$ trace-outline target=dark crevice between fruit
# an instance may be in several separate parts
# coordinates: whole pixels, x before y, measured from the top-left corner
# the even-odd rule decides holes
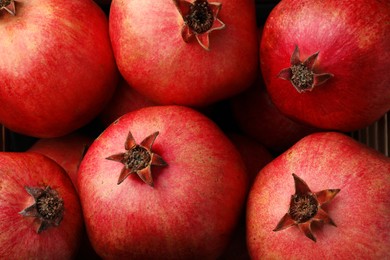
[[[19,213],[25,217],[34,217],[38,220],[39,224],[37,231],[38,234],[50,227],[59,225],[63,218],[64,208],[64,204],[63,200],[59,195],[57,191],[53,189],[49,186],[44,188],[34,187],[25,187],[26,191],[34,198],[34,203]]]

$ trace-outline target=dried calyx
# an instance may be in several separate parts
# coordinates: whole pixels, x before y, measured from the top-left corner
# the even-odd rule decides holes
[[[117,183],[118,185],[124,181],[130,174],[134,173],[138,175],[144,182],[153,187],[153,181],[151,169],[151,166],[166,166],[167,164],[159,155],[151,151],[153,144],[159,132],[156,132],[151,135],[147,137],[139,144],[137,144],[131,132],[129,132],[125,144],[125,152],[121,153],[115,154],[106,158],[107,159],[116,161],[120,162],[125,165],[122,169]]]
[[[200,45],[206,50],[209,50],[209,35],[211,31],[224,29],[225,25],[218,17],[219,12],[222,6],[222,3],[213,2],[209,2],[206,0],[196,0],[193,2],[189,2],[185,0],[173,0],[179,12],[183,19],[184,24],[181,31],[182,37],[185,42],[190,42],[191,39],[195,37]]]
[[[298,46],[296,46],[290,60],[291,67],[283,69],[279,72],[278,77],[285,80],[289,80],[298,92],[300,93],[313,90],[315,86],[320,86],[335,75],[328,73],[316,73],[312,70],[317,59],[319,52],[317,52],[309,56],[303,63],[300,59],[300,55]]]
[[[311,223],[316,222],[327,223],[336,226],[334,222],[322,208],[323,205],[331,201],[338,193],[341,189],[329,189],[316,192],[311,192],[307,184],[301,179],[297,175],[293,174],[295,186],[295,194],[291,196],[290,206],[288,211],[279,222],[274,230],[275,231],[279,231],[292,226],[297,226],[307,237],[316,242],[316,239],[311,230]]]
[[[12,15],[15,15],[16,13],[15,4],[14,0],[0,0],[0,10],[5,10]]]
[[[30,206],[19,212],[22,216],[27,217],[35,217],[39,223],[37,233],[40,233],[50,227],[59,225],[63,218],[64,207],[64,203],[62,199],[59,195],[57,191],[53,189],[49,186],[44,188],[38,187],[25,187],[26,191],[34,198],[34,203]]]

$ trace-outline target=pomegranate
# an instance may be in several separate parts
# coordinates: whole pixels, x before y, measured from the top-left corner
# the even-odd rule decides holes
[[[276,154],[283,152],[305,136],[321,130],[293,120],[281,113],[275,106],[268,94],[264,86],[264,81],[259,77],[256,83],[252,87],[241,94],[236,96],[230,100],[233,117],[239,129],[247,135],[253,138],[272,151]]]
[[[118,73],[111,47],[108,32],[108,22],[104,13],[93,1],[25,0],[1,0],[0,32],[2,36],[0,40],[0,52],[2,56],[0,64],[1,79],[0,98],[0,122],[12,131],[35,137],[56,137],[65,135],[86,124],[96,117],[111,97],[117,83]],[[11,2],[15,9],[15,15],[6,12],[3,6]]]
[[[53,138],[46,138],[38,139],[28,150],[28,152],[33,152],[42,154],[57,162],[65,171],[70,178],[75,189],[78,191],[77,184],[77,178],[78,168],[81,161],[89,146],[93,140],[89,135],[77,132],[74,132],[65,136]],[[85,227],[83,224],[83,228],[80,241],[80,249],[76,255],[76,259],[84,259],[87,257],[89,260],[94,259],[99,259],[96,253],[93,249],[86,233]]]
[[[262,145],[252,138],[246,136],[241,134],[235,133],[229,133],[228,136],[240,153],[246,167],[248,177],[249,187],[253,182],[258,172],[268,163],[272,161],[273,157],[271,153]],[[245,220],[245,212],[242,212],[238,223],[234,232],[231,240],[228,246],[222,255],[220,259],[230,259],[234,260],[239,259],[248,259],[249,257],[246,243]]]
[[[240,153],[246,167],[248,176],[248,180],[249,184],[252,184],[255,178],[258,173],[265,165],[273,160],[273,155],[260,143],[254,139],[245,135],[237,133],[229,133],[228,136],[235,146]]]
[[[343,259],[386,259],[390,257],[389,249],[390,243],[390,204],[388,198],[390,194],[390,158],[358,142],[346,135],[335,132],[323,132],[309,135],[305,137],[262,169],[255,181],[250,192],[247,206],[247,241],[250,254],[253,259],[271,258],[282,259],[298,258],[303,259],[311,259],[315,258],[326,259],[338,258]]]
[[[152,106],[157,104],[151,101],[129,86],[127,82],[122,79],[117,87],[113,96],[109,102],[100,115],[100,119],[105,126],[107,126],[113,122],[118,118],[123,115],[129,112],[145,107]]]
[[[204,106],[234,95],[249,87],[254,80],[258,71],[258,41],[256,33],[256,19],[254,2],[249,0],[222,0],[215,2],[204,0],[187,1],[183,0],[156,1],[150,0],[135,0],[131,1],[113,0],[110,11],[110,26],[109,31],[115,56],[119,70],[129,85],[146,97],[160,104],[173,104],[193,106]]]
[[[80,196],[88,234],[94,248],[101,257],[109,259],[122,259],[139,258],[148,259],[165,258],[170,259],[217,258],[226,247],[241,211],[247,191],[247,178],[244,165],[238,151],[226,136],[211,120],[195,110],[179,106],[152,106],[125,114],[107,128],[91,145],[80,166],[78,180]]]
[[[303,0],[288,0],[280,2],[271,12],[265,24],[260,47],[260,60],[262,73],[270,96],[279,110],[288,116],[319,128],[343,131],[351,131],[365,127],[377,120],[390,109],[390,76],[389,72],[390,64],[390,7],[389,1],[372,1],[358,0],[352,3],[346,0],[339,1]]]
[[[90,144],[92,143],[93,139],[86,135],[76,132],[70,134],[65,136],[54,138],[45,138],[37,140],[28,150],[30,152],[35,152],[40,153],[50,158],[55,161],[64,168],[66,172],[69,176],[74,186],[77,191],[77,174],[79,165]]]
[[[61,167],[51,159],[38,153],[20,152],[0,152],[0,172],[1,176],[0,187],[0,259],[70,259],[76,256],[79,246],[83,223],[79,200],[70,180]]]

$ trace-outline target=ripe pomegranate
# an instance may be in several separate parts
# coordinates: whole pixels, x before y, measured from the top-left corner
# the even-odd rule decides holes
[[[270,97],[281,112],[291,117],[319,128],[343,131],[352,131],[367,126],[377,120],[390,109],[390,76],[389,72],[390,64],[390,7],[389,1],[373,1],[357,0],[352,4],[347,0],[338,1],[304,0],[286,0],[279,3],[270,13],[264,27],[260,49],[260,59],[262,72]]]
[[[15,16],[1,8],[0,29],[1,36],[0,43],[0,51],[2,55],[0,66],[1,75],[0,82],[0,104],[0,122],[12,131],[35,137],[56,137],[65,135],[84,125],[97,116],[112,95],[117,83],[118,73],[111,47],[108,32],[108,21],[102,10],[92,1],[29,0],[9,1],[0,1],[0,7],[10,2],[15,6]]]
[[[193,1],[179,0],[158,1],[148,0],[137,0],[133,1],[113,0],[110,11],[110,35],[117,64],[121,73],[129,84],[143,95],[159,104],[173,104],[193,106],[204,106],[236,94],[250,86],[254,80],[258,71],[258,41],[256,33],[256,17],[254,2],[249,0],[221,0],[217,1],[197,0]]]
[[[85,153],[93,140],[90,136],[78,132],[74,132],[65,136],[53,138],[46,138],[38,139],[28,150],[28,152],[33,152],[42,154],[57,162],[65,171],[70,178],[75,189],[78,191],[77,184],[77,178],[78,168]],[[99,258],[93,249],[86,233],[85,226],[83,226],[81,237],[79,241],[80,249],[77,253],[76,259],[94,259],[98,260]]]
[[[127,113],[141,108],[150,106],[157,105],[156,103],[151,101],[145,97],[129,86],[127,82],[122,79],[117,87],[113,96],[100,115],[100,119],[105,126],[107,126],[113,122],[118,118],[123,115]]]
[[[254,181],[256,176],[261,169],[268,163],[272,161],[273,155],[262,145],[252,138],[246,136],[241,134],[235,133],[229,133],[228,136],[240,153],[246,167],[248,177],[249,187]],[[245,220],[245,210],[241,214],[241,215],[238,223],[231,239],[228,246],[222,255],[220,259],[228,260],[229,259],[235,260],[240,259],[248,259],[249,257],[246,243]]]
[[[70,180],[61,167],[51,159],[38,153],[22,152],[0,152],[0,220],[0,259],[70,259],[74,258],[79,248],[80,238],[83,226],[83,222],[79,200]]]
[[[247,206],[247,241],[250,254],[253,259],[273,258],[278,259],[289,259],[293,258],[304,259],[338,259],[386,259],[390,257],[389,249],[390,243],[390,203],[388,199],[390,195],[390,158],[358,142],[346,135],[334,132],[324,132],[309,135],[305,137],[262,169],[259,174],[250,192]]]
[[[249,89],[231,99],[231,107],[233,117],[239,129],[247,135],[253,138],[265,146],[276,154],[283,152],[305,136],[321,130],[293,120],[280,112],[275,106],[265,89],[262,78],[258,78],[257,82]]]
[[[247,178],[244,165],[238,151],[226,136],[210,119],[192,109],[179,106],[152,106],[128,113],[109,126],[91,145],[80,166],[78,180],[80,196],[88,234],[94,248],[101,257],[109,259],[129,259],[133,258],[154,259],[166,258],[171,259],[216,258],[222,253],[238,220],[247,191]]]
[[[273,160],[273,155],[260,143],[254,139],[245,135],[237,133],[229,133],[228,136],[233,143],[236,147],[239,152],[240,153],[246,167],[248,176],[248,182],[251,186],[255,178],[258,173],[265,165]]]
[[[65,136],[54,138],[43,138],[36,141],[28,150],[30,152],[35,152],[40,153],[50,158],[55,161],[61,166],[62,166],[70,178],[77,191],[77,178],[78,168],[81,161],[89,146],[93,140],[91,137],[77,132],[74,132],[70,134]]]

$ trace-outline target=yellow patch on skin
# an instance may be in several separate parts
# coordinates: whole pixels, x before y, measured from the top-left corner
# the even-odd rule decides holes
[[[374,33],[373,34],[373,30],[369,30],[372,28],[367,28],[363,31],[365,32],[360,33],[360,37],[357,38],[358,42],[357,43],[359,48],[361,49],[365,49],[369,46],[372,45],[372,42],[376,42],[375,38],[378,36]],[[365,28],[363,27],[359,29],[361,30]]]

